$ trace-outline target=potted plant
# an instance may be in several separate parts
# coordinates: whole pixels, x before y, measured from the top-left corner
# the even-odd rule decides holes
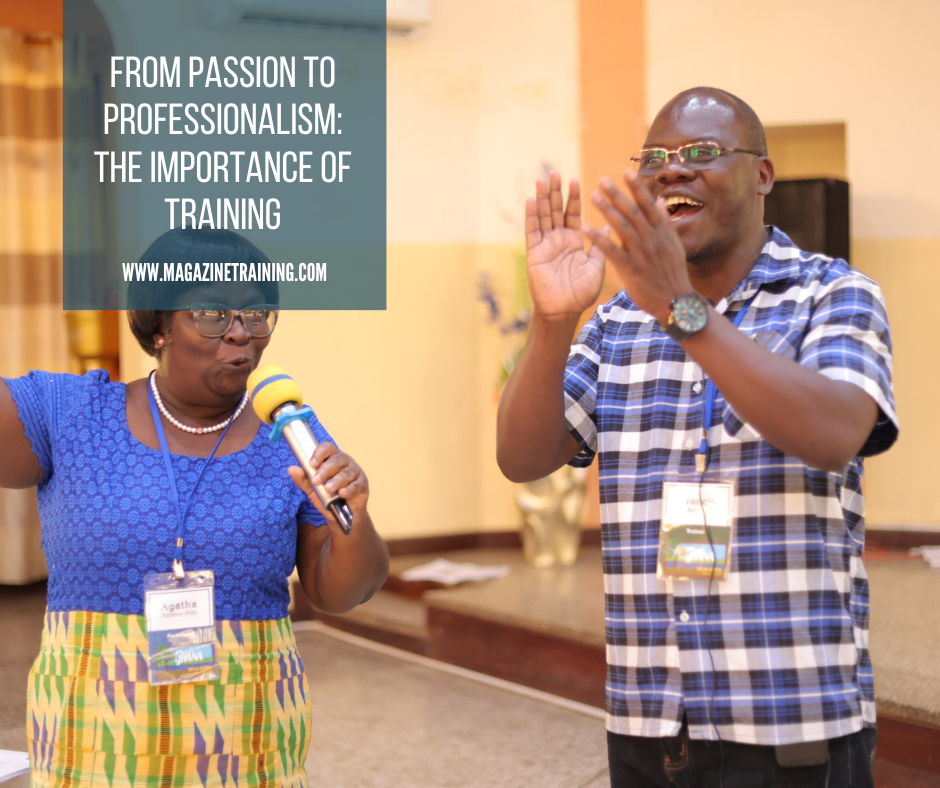
[[[566,465],[544,478],[517,485],[516,500],[522,516],[521,538],[525,560],[535,567],[571,566],[576,562],[581,540],[581,521],[585,492],[587,470]],[[496,383],[497,399],[509,377],[525,343],[532,312],[532,306],[527,284],[526,259],[522,251],[514,255],[512,299],[508,309],[504,308],[489,272],[481,272],[478,282],[478,298],[486,307],[486,322],[497,330],[503,339],[504,346]]]

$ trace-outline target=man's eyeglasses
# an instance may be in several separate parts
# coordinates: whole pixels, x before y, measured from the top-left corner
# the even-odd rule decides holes
[[[672,154],[676,155],[680,163],[687,167],[695,169],[705,167],[727,153],[744,153],[754,155],[759,157],[764,155],[756,151],[723,147],[714,142],[704,141],[685,145],[673,150],[658,147],[642,149],[631,157],[637,172],[643,175],[651,175],[663,169]]]
[[[277,306],[263,304],[240,310],[227,309],[224,305],[210,304],[195,304],[179,308],[183,310],[190,310],[196,328],[200,335],[209,338],[218,338],[226,334],[232,326],[236,317],[240,319],[246,331],[250,336],[258,338],[269,336],[273,331],[277,322],[278,312]]]

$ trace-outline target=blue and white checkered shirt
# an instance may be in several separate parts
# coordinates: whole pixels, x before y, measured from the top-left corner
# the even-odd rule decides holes
[[[705,391],[703,372],[649,315],[640,311],[623,291],[596,312],[572,347],[565,378],[566,424],[583,448],[571,464],[585,466],[598,454],[606,608],[608,729],[616,733],[654,737],[678,735],[684,711],[692,738],[772,745],[839,737],[875,723],[873,680],[868,647],[869,591],[863,563],[864,523],[860,456],[838,472],[819,471],[771,446],[718,394],[708,439],[708,463],[703,482],[734,481],[736,498],[731,571],[727,581],[713,580],[706,618],[709,580],[657,579],[656,569],[664,480],[699,481],[694,459],[701,437]],[[879,405],[879,421],[859,454],[864,457],[886,450],[898,436],[891,383],[891,344],[883,299],[877,284],[842,261],[800,251],[784,234],[774,228],[752,271],[715,309],[730,318],[756,293],[739,329],[764,347],[831,378],[861,386]]]

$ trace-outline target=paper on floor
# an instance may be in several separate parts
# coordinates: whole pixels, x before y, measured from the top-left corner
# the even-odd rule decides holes
[[[449,585],[455,585],[463,582],[487,580],[501,578],[509,574],[511,568],[507,565],[499,566],[486,566],[469,563],[459,563],[444,559],[437,559],[432,562],[411,568],[401,573],[401,579],[407,581],[431,581]]]
[[[940,546],[935,545],[933,546],[923,546],[911,548],[910,554],[920,554],[927,561],[931,568],[940,568]]]
[[[17,776],[29,773],[29,765],[28,754],[24,752],[0,750],[0,783]]]

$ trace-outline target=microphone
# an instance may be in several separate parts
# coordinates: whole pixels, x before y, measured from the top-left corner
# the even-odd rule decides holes
[[[322,503],[334,516],[345,534],[350,533],[352,525],[352,514],[345,500],[335,493],[331,493],[322,484],[316,485],[312,482],[316,472],[310,465],[310,458],[318,443],[309,427],[307,420],[312,413],[311,408],[304,406],[300,388],[280,366],[269,364],[256,368],[248,378],[247,386],[254,411],[261,420],[274,426],[270,436],[272,440],[285,439]]]

